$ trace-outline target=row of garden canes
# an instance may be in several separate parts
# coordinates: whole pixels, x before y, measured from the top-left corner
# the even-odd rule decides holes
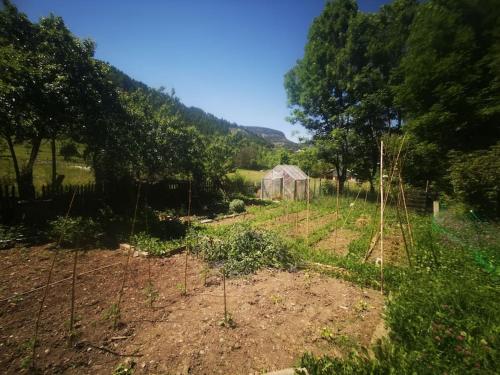
[[[30,294],[43,289],[43,295],[36,318],[32,344],[32,348],[31,369],[36,370],[36,351],[39,329],[45,303],[48,293],[50,287],[59,283],[71,280],[71,296],[70,313],[69,334],[68,336],[70,345],[75,337],[74,326],[76,290],[76,280],[77,276],[81,276],[102,270],[122,263],[122,261],[90,270],[77,275],[78,249],[74,249],[72,276],[52,283],[52,276],[55,264],[57,259],[58,251],[54,252],[48,272],[47,280],[44,286],[20,293],[15,296]],[[123,263],[122,281],[117,298],[117,302],[110,307],[110,314],[113,319],[113,327],[116,328],[119,320],[121,317],[120,310],[126,282],[128,277],[130,258],[132,254],[135,250],[133,246],[129,246],[125,263]],[[226,271],[222,268],[223,296],[211,295],[212,297],[223,297],[224,315],[222,325],[227,326],[231,326],[234,324],[227,310],[226,285]],[[148,283],[146,287],[150,307],[152,307],[153,297],[155,291],[151,276],[151,261],[149,256],[147,257],[148,267]],[[139,183],[130,234],[130,240],[134,234],[141,188],[141,183]],[[185,257],[183,295],[187,295],[188,248],[186,245]],[[188,201],[188,226],[191,226],[191,211],[192,197],[191,180],[189,184]],[[75,188],[65,216],[65,220],[69,217],[77,192]],[[60,245],[64,235],[64,231],[60,236],[56,244],[56,250]],[[97,347],[99,349],[117,354],[102,347]],[[1,302],[10,300],[13,296],[0,301]],[[146,228],[148,227],[147,218],[146,220]],[[204,283],[206,286],[206,279]]]
[[[410,253],[410,249],[414,249],[414,242],[412,229],[409,216],[400,165],[401,153],[407,136],[403,136],[397,152],[392,161],[391,169],[387,185],[387,189],[384,190],[385,185],[384,180],[384,144],[381,140],[380,147],[380,187],[375,207],[376,211],[380,210],[379,229],[375,234],[375,226],[372,227],[371,240],[369,247],[364,258],[365,263],[378,243],[380,244],[380,279],[381,293],[384,293],[384,228],[385,208],[390,197],[395,198],[391,195],[392,183],[397,173],[397,180],[398,192],[395,205],[398,222],[402,237],[409,266],[412,266]],[[334,248],[336,247],[338,232],[345,226],[358,199],[361,192],[360,188],[348,211],[340,227],[338,226],[339,220],[339,182],[337,179],[336,184],[336,204],[334,228]],[[310,199],[309,188],[307,192],[306,215],[306,243],[309,244],[309,221]],[[400,208],[404,206],[405,218],[406,223],[404,224],[401,215]],[[365,203],[368,195],[368,190],[366,190]],[[404,226],[406,224],[408,235]],[[297,222],[297,218],[295,223],[297,228]]]

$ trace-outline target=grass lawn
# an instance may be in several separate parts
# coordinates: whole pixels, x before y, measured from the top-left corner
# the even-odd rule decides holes
[[[252,183],[260,183],[260,182],[263,177],[263,176],[268,172],[264,170],[260,171],[244,169],[238,169],[234,172],[227,175],[230,177],[238,174],[242,176],[247,180]]]
[[[61,142],[57,140],[56,144],[57,162],[57,173],[65,176],[62,184],[85,184],[94,182],[94,177],[93,172],[81,157],[72,158],[71,161],[65,161],[59,153]],[[51,156],[50,141],[44,141],[41,146],[34,168],[34,185],[38,191],[43,186],[51,183],[52,173]],[[0,147],[0,183],[8,185],[15,184],[15,173],[11,157],[6,144],[1,142]],[[26,162],[29,156],[29,149],[24,144],[17,144],[15,148],[18,161],[21,167]],[[79,150],[80,156],[83,152],[83,146],[79,146]]]

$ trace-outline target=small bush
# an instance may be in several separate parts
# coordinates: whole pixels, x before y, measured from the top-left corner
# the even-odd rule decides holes
[[[75,247],[97,245],[102,235],[100,228],[100,225],[90,218],[76,217],[71,217],[67,218],[59,217],[58,218],[50,222],[49,236],[52,240],[57,241],[61,240],[60,245],[64,246]]]
[[[199,236],[194,242],[194,251],[199,252],[202,257],[207,261],[216,265],[223,266],[228,275],[247,274],[252,273],[261,268],[268,267],[283,269],[291,267],[294,262],[285,243],[273,233],[253,229],[249,226],[244,224],[239,224],[230,228],[223,238],[213,238],[205,236]]]
[[[155,256],[163,256],[167,255],[174,249],[183,245],[179,242],[175,241],[171,241],[167,242],[155,237],[150,236],[146,233],[142,232],[138,234],[133,236],[131,240],[131,243],[140,250],[148,253]]]
[[[329,180],[325,180],[322,182],[321,189],[321,193],[324,195],[332,195],[335,193],[336,189],[336,184]]]
[[[235,199],[230,202],[229,207],[230,212],[239,213],[241,213],[245,211],[246,209],[245,204],[242,200],[238,199]]]

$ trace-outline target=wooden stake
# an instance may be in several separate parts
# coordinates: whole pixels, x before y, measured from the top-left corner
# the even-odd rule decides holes
[[[184,295],[188,294],[187,293],[187,275],[188,257],[188,249],[186,248],[185,262],[184,273]]]
[[[225,270],[223,267],[222,271],[223,281],[223,285],[224,311],[224,321],[226,324],[228,320],[227,317],[227,311],[226,292],[226,283]]]
[[[377,232],[377,233],[374,238],[372,238],[369,248],[365,255],[363,262],[364,263],[366,262],[374,249],[378,243],[380,238],[380,232]]]
[[[381,141],[380,156],[380,194],[381,198],[380,217],[380,248],[381,264],[380,262],[381,270],[381,293],[383,294],[384,275],[383,274],[383,259],[384,251],[383,245],[384,245],[383,241],[384,237],[383,238],[384,222],[384,204],[385,206],[384,197],[383,171],[383,158],[384,148],[383,141]]]
[[[77,265],[78,253],[78,249],[74,249],[74,257],[72,275],[72,286],[71,295],[70,316],[70,323],[69,330],[70,344],[71,344],[73,336],[74,319],[74,315],[75,293],[76,273]]]
[[[309,214],[310,196],[310,179],[308,174],[307,179],[307,202],[306,221],[306,242],[308,245],[309,241]]]
[[[41,317],[43,312],[43,308],[47,297],[49,286],[50,285],[53,271],[59,251],[57,249],[62,241],[63,237],[65,233],[62,231],[56,245],[56,250],[53,255],[51,265],[49,269],[47,280],[45,285],[44,292],[40,305],[35,324],[32,353],[31,364],[32,369],[35,369],[36,365],[36,349],[38,337],[38,333]],[[76,194],[76,189],[75,189],[71,198],[68,209],[65,216],[65,220],[67,220],[73,204]]]
[[[147,287],[150,294],[149,297],[149,304],[151,308],[153,304],[152,292],[153,294],[153,285],[151,277],[151,258],[148,253],[147,259],[148,267],[148,285]],[[147,202],[148,202],[147,197],[147,191],[148,189],[146,187],[144,200],[145,202],[145,215],[146,231],[149,235],[149,223],[148,219]]]
[[[338,223],[339,215],[339,180],[337,176],[336,183],[336,215],[335,219],[334,238],[334,248],[336,248]]]
[[[376,199],[375,209],[373,214],[372,216],[373,220],[373,224],[371,227],[371,231],[370,238],[373,240],[368,248],[365,258],[365,263],[368,258],[368,257],[371,253],[378,242],[380,234],[378,230],[374,238],[374,234],[377,226],[376,220],[376,216],[378,211],[379,200],[380,196],[380,190],[377,194]]]
[[[414,248],[414,245],[413,234],[410,222],[409,217],[405,196],[403,182],[401,175],[400,173],[399,175],[399,184],[403,205],[404,205],[405,213],[407,224],[409,235],[410,243],[412,248]]]
[[[130,246],[128,250],[126,261],[124,267],[122,281],[118,296],[118,300],[116,306],[117,315],[115,315],[113,323],[114,328],[116,328],[118,321],[121,302],[123,297],[123,293],[128,274],[128,269],[131,255],[133,248],[135,251],[135,247]],[[132,221],[131,230],[129,238],[129,243],[133,236],[135,229],[135,225],[137,217],[138,206],[140,194],[141,187],[141,183],[139,181],[138,187],[133,219]]]
[[[386,204],[391,190],[393,177],[394,177],[398,162],[399,162],[400,154],[402,150],[406,137],[406,133],[403,137],[399,147],[398,152],[393,163],[393,164],[390,177],[388,183],[388,187],[385,198],[384,199],[384,205]]]
[[[189,183],[188,201],[188,227],[192,226],[191,225],[191,211],[192,193],[192,182],[190,178]]]
[[[408,261],[410,268],[412,265],[410,255],[406,238],[406,236],[402,222],[400,213],[401,193],[402,192],[399,192],[398,197],[398,199],[396,203],[396,208],[397,216],[400,228],[402,235],[406,253]]]

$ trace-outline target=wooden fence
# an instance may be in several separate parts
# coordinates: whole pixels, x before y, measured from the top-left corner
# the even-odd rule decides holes
[[[116,214],[132,215],[137,195],[138,184],[133,181],[122,181],[105,187],[96,184],[78,185],[64,185],[54,189],[50,186],[43,186],[37,190],[33,200],[21,200],[16,187],[12,185],[0,185],[0,223],[37,222],[49,220],[59,215],[64,215],[75,190],[75,199],[71,211],[72,215],[90,216],[95,214],[99,209],[109,205]],[[156,183],[141,183],[140,204],[147,204],[155,209],[178,208],[187,208],[189,189],[189,181],[177,180],[167,180]],[[191,184],[193,207],[211,198],[217,193],[217,189],[209,182],[198,184]]]

